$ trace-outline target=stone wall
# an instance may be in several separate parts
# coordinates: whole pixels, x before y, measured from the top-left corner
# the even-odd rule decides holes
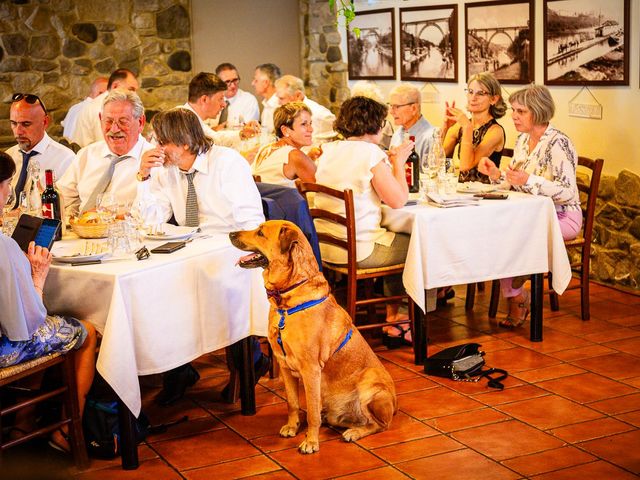
[[[60,123],[69,107],[86,96],[92,81],[99,76],[108,76],[115,68],[128,68],[138,75],[141,86],[139,93],[148,111],[172,107],[186,100],[188,82],[191,77],[191,39],[190,0],[111,0],[107,2],[88,0],[1,0],[0,6],[0,145],[14,144],[8,120],[11,95],[15,92],[34,93],[40,96],[51,113],[54,124],[49,128],[48,133],[55,136],[62,134]]]
[[[640,176],[628,170],[622,170],[617,177],[605,175],[601,178],[594,227],[591,255],[591,278],[595,279],[607,284],[629,288],[640,291]]]
[[[327,0],[300,0],[301,55],[303,78],[308,96],[330,109],[335,113],[345,99],[349,98],[347,67],[346,59],[342,58],[340,47],[341,36],[336,23],[336,16],[329,9]]]

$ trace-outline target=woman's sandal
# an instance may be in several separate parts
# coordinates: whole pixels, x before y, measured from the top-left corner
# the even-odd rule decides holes
[[[528,291],[524,290],[522,294],[524,298],[523,301],[517,304],[520,313],[519,318],[512,317],[510,311],[505,319],[498,322],[498,325],[504,328],[513,329],[520,327],[527,319],[530,312],[530,295]]]
[[[453,288],[454,287],[448,286],[450,287],[445,287],[439,292],[438,293],[442,292],[442,296],[437,298],[436,303],[437,307],[443,307],[447,305],[448,300],[449,300],[455,297],[455,292]]]
[[[71,454],[70,445],[70,440],[68,434],[64,432],[60,427],[53,432],[59,432],[63,438],[67,443],[68,446],[63,445],[56,442],[53,437],[53,433],[48,442],[48,445],[54,449],[66,454]]]
[[[396,335],[392,335],[387,331],[383,332],[382,340],[384,345],[390,350],[412,345],[411,334],[411,329],[409,323],[405,323],[386,327],[388,329],[393,329],[403,332]]]

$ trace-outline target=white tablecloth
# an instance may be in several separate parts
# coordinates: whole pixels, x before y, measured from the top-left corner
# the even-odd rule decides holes
[[[260,269],[246,270],[234,265],[243,252],[230,245],[229,238],[225,235],[206,239],[196,239],[180,250],[170,254],[153,254],[148,260],[116,262],[84,266],[53,265],[47,279],[44,298],[49,312],[71,315],[93,323],[103,336],[96,368],[136,417],[139,413],[141,403],[138,376],[162,372],[186,363],[206,353],[225,347],[250,335],[266,335],[269,308]],[[162,242],[146,241],[148,249]]]
[[[411,237],[403,277],[403,283],[408,293],[420,308],[425,312],[425,289],[429,289],[536,273],[553,272],[553,289],[561,295],[571,279],[570,265],[552,200],[546,197],[510,192],[508,200],[482,200],[479,206],[458,207],[445,209],[427,205],[410,206],[399,209],[383,208],[383,226],[393,231],[411,233]]]

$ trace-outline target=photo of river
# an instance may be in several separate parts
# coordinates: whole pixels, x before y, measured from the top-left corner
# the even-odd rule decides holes
[[[349,79],[395,79],[395,67],[394,44],[395,33],[394,28],[393,9],[383,9],[364,12],[360,12],[351,23],[347,34],[349,75]]]
[[[628,84],[628,47],[627,43],[629,0],[548,0],[545,15],[545,83],[554,84],[611,84],[624,85]]]
[[[400,9],[401,47],[401,79],[406,80],[418,80],[457,81],[457,64],[455,56],[457,49],[455,41],[455,27],[457,23],[457,5],[452,8],[422,7]]]

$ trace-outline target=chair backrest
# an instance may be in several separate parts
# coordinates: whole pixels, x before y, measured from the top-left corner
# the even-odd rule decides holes
[[[583,156],[578,156],[578,165],[587,169],[591,170],[590,181],[588,185],[581,183],[578,184],[578,189],[587,195],[587,200],[586,205],[583,205],[583,234],[586,249],[590,248],[590,244],[592,239],[593,224],[595,215],[597,197],[598,193],[600,180],[604,162],[604,160],[600,158],[594,160]]]
[[[259,175],[253,175],[253,178],[254,182],[258,183],[261,182],[261,176]]]
[[[514,149],[505,147],[502,151],[502,157],[507,157],[512,158],[514,154]]]
[[[346,241],[342,239],[316,229],[319,242],[335,246],[344,249],[347,253],[347,267],[350,273],[356,271],[356,238],[354,200],[352,189],[347,189],[341,191],[320,184],[308,182],[302,182],[299,178],[296,182],[297,189],[305,198],[309,206],[309,211],[312,219],[316,220],[320,219],[335,224],[343,226],[346,230]],[[309,193],[328,195],[344,202],[345,212],[344,216],[327,210],[318,208],[309,201]]]

